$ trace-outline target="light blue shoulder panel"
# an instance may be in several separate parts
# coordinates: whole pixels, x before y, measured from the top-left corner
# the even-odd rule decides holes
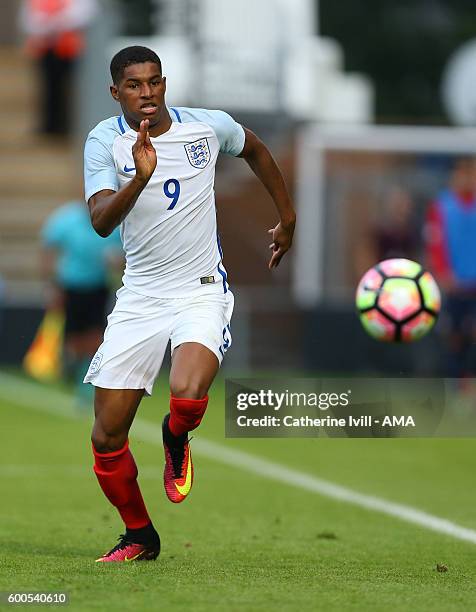
[[[169,107],[172,120],[182,123],[197,121],[209,125],[214,131],[220,144],[220,151],[234,156],[238,155],[242,152],[245,141],[245,135],[243,127],[233,119],[230,115],[223,111],[219,110],[210,110],[197,108],[181,107]]]
[[[123,117],[112,117],[99,123],[89,134],[86,141],[84,152],[84,166],[85,198],[87,202],[91,196],[100,191],[106,189],[117,191],[119,187],[113,155],[113,144],[116,137],[120,134],[126,132],[126,128]]]

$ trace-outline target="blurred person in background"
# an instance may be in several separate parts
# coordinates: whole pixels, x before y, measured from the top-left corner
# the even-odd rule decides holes
[[[40,129],[41,133],[66,135],[70,132],[72,115],[71,108],[73,100],[71,93],[72,82],[76,66],[85,48],[85,29],[91,22],[97,10],[96,0],[22,0],[19,22],[21,30],[26,36],[26,51],[36,63],[40,77],[40,104],[41,122]]]
[[[379,206],[379,219],[367,228],[364,238],[359,239],[356,246],[356,278],[360,278],[363,272],[377,263],[386,259],[401,257],[419,261],[421,253],[421,237],[415,217],[415,205],[410,193],[401,186],[395,184],[388,188]]]
[[[415,220],[414,209],[414,202],[409,192],[400,186],[394,185],[389,190],[383,203],[384,214],[380,222],[376,224],[373,230],[373,240],[375,252],[375,262],[391,258],[402,257],[418,261],[420,252],[421,240]]]
[[[475,349],[476,337],[476,159],[462,156],[455,161],[451,173],[448,187],[442,190],[430,205],[427,211],[424,235],[426,248],[427,264],[434,275],[444,295],[443,330],[447,343],[447,370],[444,374],[451,377],[475,376],[476,372],[476,353]]]
[[[123,262],[122,247],[118,229],[105,238],[101,238],[92,228],[86,203],[79,201],[73,201],[63,205],[53,212],[44,225],[41,235],[43,247],[42,265],[44,273],[52,288],[48,308],[52,311],[64,311],[65,319],[64,327],[63,368],[76,382],[76,394],[78,406],[90,405],[92,397],[92,387],[81,384],[92,357],[102,341],[110,302],[110,272],[112,268],[118,268]]]

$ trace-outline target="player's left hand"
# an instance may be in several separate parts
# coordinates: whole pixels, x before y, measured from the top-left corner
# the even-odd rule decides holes
[[[273,250],[271,258],[268,265],[269,269],[271,269],[278,266],[285,253],[290,249],[292,242],[295,227],[294,223],[284,226],[281,222],[274,228],[268,230],[268,233],[272,235],[273,242],[268,247]]]

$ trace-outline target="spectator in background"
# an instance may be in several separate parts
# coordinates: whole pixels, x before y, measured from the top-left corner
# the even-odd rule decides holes
[[[65,313],[64,348],[63,364],[68,372],[74,375],[77,385],[77,395],[78,403],[90,403],[93,387],[82,383],[92,357],[101,343],[105,327],[110,295],[109,282],[110,266],[118,268],[123,262],[122,247],[118,229],[106,238],[101,238],[92,227],[88,210],[84,202],[77,201],[65,204],[56,210],[47,220],[42,230],[43,256],[43,267],[45,275],[52,285],[53,289],[49,307],[53,309],[63,308]]]
[[[428,208],[424,232],[426,247],[427,263],[444,293],[443,326],[447,341],[448,351],[447,376],[453,377],[474,376],[476,372],[476,353],[474,349],[476,340],[476,159],[465,157],[456,160],[453,167],[448,188],[442,190]]]
[[[387,191],[379,207],[379,220],[368,227],[365,231],[364,236],[359,239],[355,248],[355,255],[354,260],[356,273],[356,277],[360,278],[363,272],[383,260],[398,257],[402,257],[418,261],[420,257],[421,241],[417,224],[415,218],[415,206],[410,194],[403,187],[396,185],[391,185]]]
[[[375,226],[374,233],[375,261],[381,261],[388,258],[403,257],[418,261],[421,241],[415,220],[414,209],[414,203],[409,192],[399,186],[392,186],[383,203],[383,214],[381,222]]]
[[[94,17],[97,7],[96,0],[23,0],[20,13],[20,26],[26,37],[26,51],[36,61],[41,79],[40,94],[41,118],[41,132],[48,134],[69,134],[71,127],[71,116],[72,96],[70,95],[75,67],[85,48],[85,39],[84,30]]]

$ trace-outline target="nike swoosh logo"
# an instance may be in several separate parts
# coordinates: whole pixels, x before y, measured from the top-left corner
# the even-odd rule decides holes
[[[132,561],[138,558],[143,552],[142,550],[141,552],[134,556],[130,558],[127,557],[127,555],[124,559],[125,562]]]
[[[182,485],[175,483],[175,486],[177,490],[181,495],[186,496],[189,492],[191,488],[192,482],[192,467],[190,455],[190,445],[188,448],[188,453],[187,470],[185,483]]]
[[[127,165],[124,165],[124,172],[128,173],[129,172],[135,171],[135,167],[128,168]]]

